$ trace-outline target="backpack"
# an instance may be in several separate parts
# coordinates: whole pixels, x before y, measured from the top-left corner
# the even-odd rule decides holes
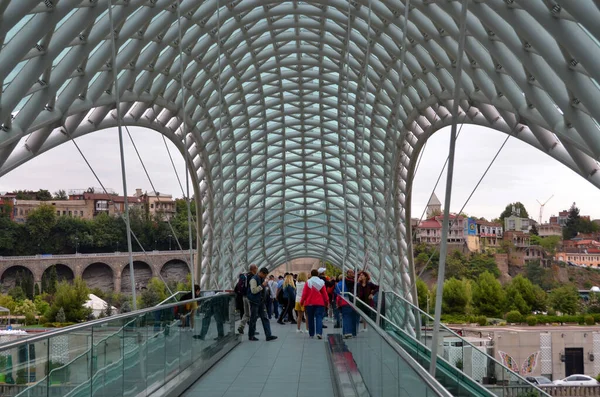
[[[238,295],[243,296],[247,296],[247,295],[249,288],[249,283],[251,276],[250,278],[248,274],[241,274],[239,277],[238,281],[234,289],[234,292]]]

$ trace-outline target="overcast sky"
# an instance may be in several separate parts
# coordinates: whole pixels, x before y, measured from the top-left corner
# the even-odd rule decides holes
[[[508,203],[518,201],[523,203],[532,218],[538,220],[539,206],[535,199],[543,202],[554,195],[544,208],[543,220],[576,202],[582,215],[589,215],[594,219],[600,219],[600,191],[577,174],[548,156],[515,138],[511,138],[465,209],[467,214],[490,219],[498,217]],[[91,186],[99,186],[72,143],[67,143],[42,155],[0,178],[0,192],[22,189],[36,190],[42,188],[54,192],[58,190],[84,189]],[[459,211],[465,201],[507,135],[479,126],[465,125],[458,140],[451,211]],[[110,129],[87,135],[77,140],[82,150],[107,188],[122,192],[117,129]],[[162,193],[171,193],[175,198],[183,196],[160,135],[154,131],[130,127],[132,134],[157,190]],[[449,127],[435,134],[427,143],[413,189],[413,217],[419,217],[428,199],[448,152]],[[128,188],[130,195],[138,187],[148,192],[152,190],[130,142],[126,137],[126,149]],[[185,175],[185,165],[180,154],[169,141],[169,146],[180,176]],[[444,203],[445,173],[435,192]]]

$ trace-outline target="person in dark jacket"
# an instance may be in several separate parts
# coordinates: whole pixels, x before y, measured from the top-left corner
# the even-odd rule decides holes
[[[365,271],[361,271],[358,276],[357,295],[357,307],[366,315],[372,318],[375,318],[374,312],[370,309],[374,307],[374,296],[379,290],[379,286],[375,284],[370,281],[370,275]],[[366,321],[363,328],[363,332],[366,332]]]
[[[268,274],[268,269],[264,267],[259,270],[258,274],[254,275],[250,281],[249,285],[248,298],[250,305],[249,340],[254,341],[259,341],[255,336],[256,326],[257,319],[260,317],[266,337],[267,342],[278,338],[272,335],[269,321],[265,306],[265,289],[268,288],[268,281],[266,278]]]
[[[286,305],[282,310],[277,322],[279,324],[284,324],[283,320],[287,315],[288,321],[291,317],[293,320],[293,311],[295,306],[296,296],[296,290],[294,280],[292,275],[288,274],[285,278],[282,287],[283,291],[283,295],[286,300]]]

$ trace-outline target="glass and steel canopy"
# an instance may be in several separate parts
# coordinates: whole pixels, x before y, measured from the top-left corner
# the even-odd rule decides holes
[[[429,136],[451,122],[455,87],[459,89],[459,120],[504,131],[545,152],[600,187],[599,165],[600,151],[600,68],[600,11],[594,0],[468,0],[465,51],[458,55],[460,1],[443,0],[285,1],[113,0],[111,25],[108,0],[4,1],[0,1],[0,79],[3,85],[0,100],[0,176],[53,147],[83,135],[117,125],[117,100],[123,124],[150,128],[167,136],[186,157],[203,211],[200,224],[203,283],[210,288],[225,287],[250,263],[273,266],[298,257],[320,257],[346,267],[367,267],[376,279],[410,295],[413,272],[410,242],[410,191],[418,154]],[[459,56],[463,58],[461,80],[457,85],[453,77]],[[119,93],[114,90],[113,68],[117,68]],[[113,37],[116,44],[116,59],[111,58]]]

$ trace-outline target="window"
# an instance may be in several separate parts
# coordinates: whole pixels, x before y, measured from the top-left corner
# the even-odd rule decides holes
[[[66,215],[66,211],[63,210],[62,214],[64,215],[62,216]]]
[[[83,217],[83,211],[80,211],[80,216]]]
[[[154,208],[154,204],[150,204],[150,208],[154,209],[152,208]]]
[[[57,216],[60,216],[60,211],[56,211]]]
[[[72,216],[72,211],[69,210],[68,213],[69,216]]]

